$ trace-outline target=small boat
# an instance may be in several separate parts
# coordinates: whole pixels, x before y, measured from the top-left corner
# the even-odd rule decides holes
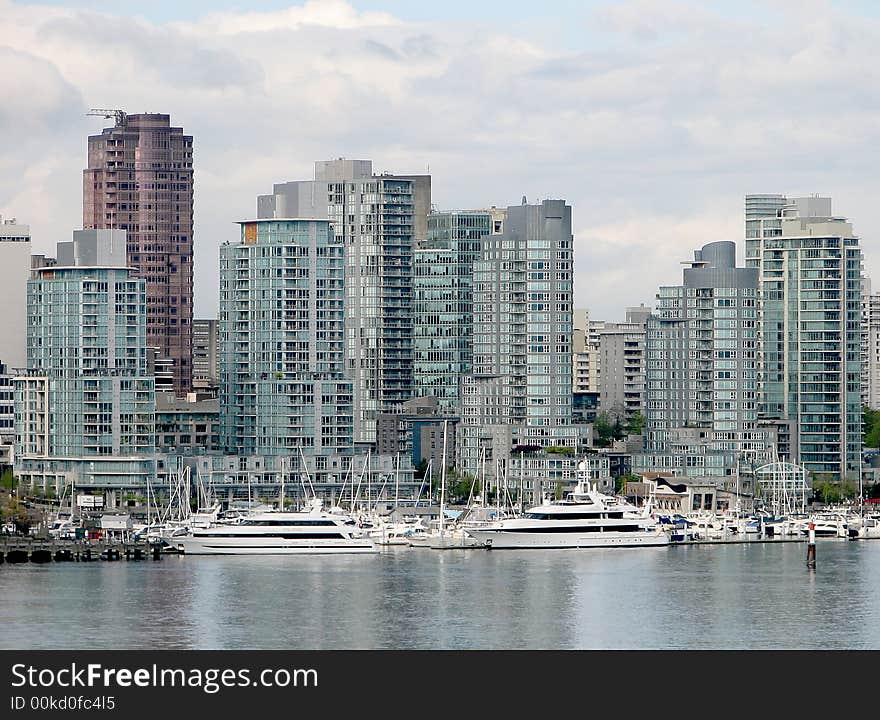
[[[760,534],[762,531],[762,518],[758,517],[751,517],[744,522],[743,531],[746,534]]]
[[[409,546],[411,537],[415,534],[425,531],[427,529],[419,520],[415,522],[409,522],[383,523],[380,528],[370,530],[368,534],[375,544],[382,546]]]
[[[430,522],[428,530],[413,533],[409,538],[409,545],[413,547],[437,549],[439,550],[478,547],[484,546],[485,542],[476,538],[473,534],[460,527],[448,527],[445,522],[446,518],[446,460],[447,438],[447,420],[444,419],[440,501],[439,516],[438,520]]]
[[[880,539],[880,518],[872,516],[867,516],[848,522],[848,534],[851,539]]]
[[[52,521],[48,528],[48,534],[53,539],[60,540],[75,539],[76,530],[79,525],[75,523],[70,519],[63,519],[59,517]]]
[[[415,533],[408,538],[410,547],[437,549],[457,549],[483,547],[485,544],[462,528],[436,528],[432,528],[425,532]]]
[[[803,531],[804,534],[808,534],[810,525],[813,525],[816,537],[839,537],[844,538],[848,537],[847,521],[844,516],[836,513],[819,513],[812,516]]]

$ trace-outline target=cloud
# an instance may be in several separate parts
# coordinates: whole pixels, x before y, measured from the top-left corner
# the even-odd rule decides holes
[[[251,12],[247,13],[229,12],[210,14],[196,23],[179,24],[179,27],[195,35],[238,35],[248,33],[259,33],[298,30],[319,27],[342,29],[357,29],[398,25],[401,22],[388,13],[369,12],[359,13],[348,3],[343,0],[310,0],[301,7],[291,7],[275,12]]]
[[[9,47],[0,46],[0,96],[3,100],[0,104],[0,129],[3,133],[6,151],[35,134],[49,130],[56,131],[69,124],[69,114],[72,108],[83,108],[82,96],[73,85],[65,80],[55,63],[47,59]]]
[[[699,2],[615,2],[559,21],[559,32],[581,24],[578,44],[555,43],[550,33],[528,33],[526,26],[480,25],[459,18],[421,23],[357,9],[342,0],[315,0],[279,11],[215,13],[189,23],[166,23],[66,8],[21,5],[0,0],[0,88],[5,99],[0,115],[4,136],[13,138],[0,153],[0,211],[32,224],[36,239],[49,247],[81,223],[81,172],[86,160],[86,136],[100,131],[101,121],[83,116],[88,106],[169,113],[194,139],[196,198],[196,313],[206,316],[217,312],[217,245],[236,236],[235,220],[254,215],[255,197],[280,181],[311,177],[313,160],[343,156],[372,158],[378,170],[433,173],[434,204],[443,209],[515,204],[522,198],[563,197],[572,205],[576,231],[576,302],[598,318],[622,319],[624,307],[654,298],[658,285],[680,282],[680,262],[707,241],[742,238],[742,196],[749,192],[828,193],[866,241],[868,271],[880,275],[880,262],[871,257],[872,238],[880,232],[876,213],[880,97],[871,90],[880,83],[880,30],[876,21],[821,2],[803,14],[795,3],[777,2],[768,9],[729,17]]]
[[[208,42],[194,42],[192,38],[168,28],[154,26],[142,20],[84,13],[68,17],[53,18],[42,25],[41,34],[49,43],[68,46],[77,45],[84,37],[89,39],[96,55],[102,55],[119,67],[120,62],[131,78],[192,89],[219,90],[239,86],[257,89],[262,78],[262,69],[257,62],[240,58],[232,49],[212,47]]]

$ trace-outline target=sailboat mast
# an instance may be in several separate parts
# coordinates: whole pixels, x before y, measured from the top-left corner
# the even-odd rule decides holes
[[[395,510],[397,509],[399,502],[399,477],[400,459],[400,455],[398,451],[396,459],[395,482]]]
[[[280,504],[279,509],[282,513],[284,511],[285,489],[285,461],[289,460],[289,458],[285,456],[282,456],[281,461]]]
[[[863,482],[862,471],[862,455],[860,449],[858,459],[858,468],[859,490],[859,500],[860,514],[864,516]]]
[[[448,421],[444,419],[443,434],[442,467],[441,472],[441,486],[439,527],[441,536],[442,536],[444,528],[445,496],[446,457],[447,445],[447,425]]]

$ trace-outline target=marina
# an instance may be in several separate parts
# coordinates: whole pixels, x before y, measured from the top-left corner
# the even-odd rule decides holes
[[[167,555],[303,555],[372,554],[381,551],[416,549],[481,551],[490,549],[593,550],[616,547],[652,547],[698,545],[741,545],[794,543],[807,546],[807,535],[751,533],[734,533],[716,537],[697,534],[681,537],[658,528],[645,533],[639,532],[635,540],[612,531],[604,541],[579,542],[582,533],[573,533],[564,546],[558,541],[519,541],[515,544],[487,543],[482,540],[487,531],[457,528],[447,530],[442,534],[396,525],[359,533],[351,527],[353,521],[321,512],[323,527],[315,528],[315,513],[301,513],[258,513],[254,520],[204,528],[169,538],[167,542],[146,541],[87,540],[83,541],[9,536],[0,538],[0,564],[65,562],[74,561],[159,559]],[[851,530],[845,537],[851,540],[880,539],[875,518],[866,518],[864,527]],[[500,521],[499,526],[511,527],[514,517]],[[563,534],[554,530],[546,535],[556,539]],[[530,532],[528,536],[541,534]]]

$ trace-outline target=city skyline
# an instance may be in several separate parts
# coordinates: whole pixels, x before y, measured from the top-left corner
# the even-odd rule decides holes
[[[591,3],[580,10],[565,2],[512,19],[481,10],[475,20],[456,5],[444,11],[407,10],[401,3],[324,1],[282,8],[277,1],[246,14],[221,9],[209,17],[207,8],[134,10],[123,4],[115,15],[74,8],[0,0],[1,60],[10,70],[0,81],[5,99],[0,126],[10,141],[0,191],[0,213],[31,226],[34,253],[47,252],[81,224],[81,169],[87,165],[86,139],[108,124],[84,115],[91,106],[164,113],[195,138],[195,318],[217,315],[220,245],[237,237],[236,221],[254,217],[253,198],[273,183],[311,177],[313,161],[329,158],[373,159],[376,171],[433,175],[432,202],[443,212],[562,197],[572,206],[575,261],[575,306],[589,308],[594,318],[620,322],[627,306],[652,303],[656,288],[676,281],[675,269],[662,261],[716,240],[736,240],[738,263],[743,261],[742,205],[745,194],[767,192],[832,195],[838,214],[852,219],[866,246],[866,276],[878,274],[870,248],[880,224],[871,211],[876,182],[870,172],[877,131],[876,110],[860,90],[880,36],[875,9],[861,3],[811,3],[808,19],[794,3],[775,3],[760,13],[755,4],[734,12],[720,4]],[[558,30],[565,23],[585,30],[582,39]],[[129,83],[135,75],[150,82]]]

